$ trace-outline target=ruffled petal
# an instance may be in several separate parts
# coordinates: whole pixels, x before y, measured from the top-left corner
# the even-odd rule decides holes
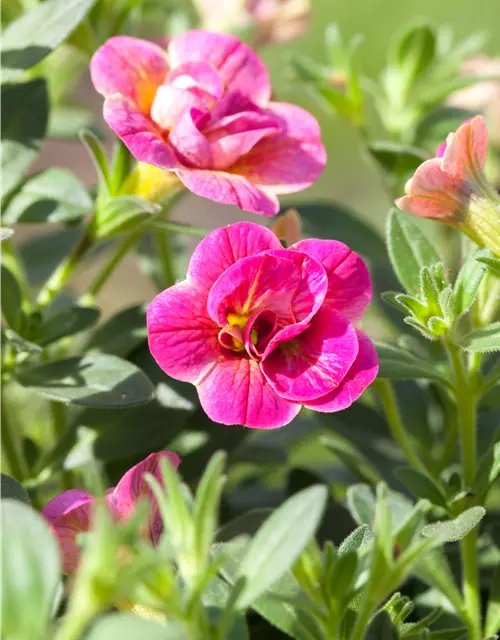
[[[354,401],[358,399],[365,390],[373,381],[376,377],[378,373],[378,357],[374,345],[365,333],[357,328],[357,334],[359,346],[359,350],[356,359],[346,375],[338,387],[328,394],[318,399],[307,402],[305,406],[313,410],[321,412],[334,412],[342,410],[350,406]]]
[[[196,108],[192,108],[186,110],[181,114],[169,136],[169,141],[182,161],[185,166],[201,169],[208,169],[213,166],[213,162],[211,146],[205,136],[200,130],[197,124],[205,113]]]
[[[135,158],[142,162],[153,165],[161,169],[170,170],[174,169],[180,165],[173,150],[164,140],[161,132],[151,119],[141,113],[129,99],[119,96],[106,99],[103,114],[105,120],[112,130],[121,138]]]
[[[234,355],[218,362],[198,387],[198,391],[201,404],[210,419],[216,422],[228,425],[241,425],[252,428],[268,429],[277,428],[289,423],[300,411],[300,405],[289,402],[278,396],[266,380],[259,367],[258,363],[243,356]],[[231,390],[226,393],[222,390]]]
[[[57,538],[62,558],[63,571],[70,575],[76,571],[80,560],[81,550],[77,542],[77,537],[80,533],[89,531],[91,526],[92,510],[94,499],[92,495],[84,491],[74,489],[66,491],[56,497],[46,505],[42,511],[42,515],[48,520],[50,529]]]
[[[213,286],[208,297],[207,308],[210,317],[222,326],[228,323],[228,317],[234,315],[247,320],[256,312],[265,309],[276,313],[278,324],[282,326],[307,320],[311,317],[321,305],[326,291],[327,281],[325,271],[315,260],[304,254],[277,250],[246,258],[239,261],[222,274]]]
[[[249,152],[234,164],[230,171],[240,174],[259,187],[268,189],[277,194],[293,193],[305,189],[315,182],[321,174],[326,164],[326,152],[320,140],[319,125],[313,116],[306,111],[296,106],[283,103],[272,103],[269,112],[281,122],[282,133],[262,140]]]
[[[270,230],[260,225],[248,222],[238,222],[231,225],[214,230],[200,242],[191,257],[188,269],[188,278],[196,282],[197,286],[208,292],[219,276],[239,260],[268,250],[281,248],[280,242]]]
[[[218,170],[228,169],[243,155],[247,153],[262,139],[276,134],[280,128],[276,119],[270,114],[247,111],[225,118],[209,129],[205,129],[205,134],[210,143],[213,157],[212,168]]]
[[[147,319],[149,346],[152,355],[160,367],[169,375],[180,380],[194,383],[210,369],[221,354],[222,347],[218,344],[218,328],[206,313],[206,294],[189,281],[184,281],[173,286],[156,296],[148,308]]]
[[[224,85],[220,75],[213,66],[205,62],[188,62],[171,70],[167,77],[166,82],[170,85],[183,91],[192,93],[201,99],[207,106],[211,106],[214,101],[222,97],[224,90]]]
[[[274,194],[258,187],[242,176],[227,172],[196,169],[179,169],[176,174],[186,187],[193,193],[222,204],[236,205],[242,210],[268,216],[275,215],[279,210],[279,202]]]
[[[467,191],[463,189],[464,183],[442,170],[442,159],[434,158],[424,162],[416,171],[411,181],[407,195],[397,200],[396,205],[401,209],[416,216],[435,218],[445,221],[453,222],[456,215],[460,213],[467,204]]]
[[[331,306],[353,322],[361,318],[372,297],[372,284],[368,269],[361,257],[344,244],[333,240],[308,239],[300,241],[289,248],[304,253],[316,259],[324,268],[328,278],[328,288],[325,298],[324,305]]]
[[[163,131],[167,132],[174,128],[183,113],[192,109],[194,113],[199,114],[200,120],[208,111],[205,104],[201,99],[191,92],[167,85],[163,85],[157,90],[151,111],[151,118],[156,125]]]
[[[153,453],[126,472],[112,492],[107,498],[118,518],[127,519],[135,513],[138,501],[142,498],[146,499],[150,505],[149,520],[149,533],[154,543],[158,540],[162,529],[162,521],[156,499],[152,490],[144,478],[146,473],[153,475],[163,487],[163,480],[161,468],[161,460],[166,458],[176,470],[181,462],[179,456],[172,452],[162,451],[157,453]]]
[[[262,371],[273,388],[281,397],[297,402],[304,402],[326,395],[340,384],[355,361],[358,351],[358,342],[355,329],[351,323],[339,313],[330,308],[321,308],[311,321],[310,326],[292,341],[280,344],[270,355],[262,360],[261,365]]]
[[[471,178],[478,173],[481,173],[484,168],[486,160],[488,147],[488,134],[485,120],[483,116],[477,116],[471,120],[465,122],[452,134],[448,138],[442,160],[442,170],[457,179],[464,181]]]
[[[159,46],[149,41],[127,36],[117,36],[110,39],[95,52],[90,64],[90,69],[92,81],[96,90],[105,97],[110,97],[118,94],[129,99],[139,111],[148,114],[153,102],[156,90],[164,81],[168,71],[167,53]]]
[[[247,45],[231,35],[207,32],[202,30],[192,30],[172,39],[168,48],[168,58],[172,69],[187,62],[200,61],[206,62],[215,67],[221,76],[227,89],[237,90],[259,103],[266,103],[270,98],[271,90],[268,72],[264,64],[256,53]]]

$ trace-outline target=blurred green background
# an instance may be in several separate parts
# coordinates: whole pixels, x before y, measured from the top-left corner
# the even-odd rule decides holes
[[[310,110],[319,118],[328,152],[328,163],[326,171],[314,187],[302,194],[288,198],[295,202],[319,197],[332,199],[348,205],[379,229],[383,227],[389,203],[384,193],[379,176],[372,161],[366,155],[355,131],[336,116],[328,113],[289,77],[286,61],[291,52],[300,52],[322,63],[326,58],[324,43],[324,28],[331,23],[337,23],[345,41],[360,33],[364,37],[356,57],[361,73],[373,78],[377,77],[384,64],[389,41],[392,35],[410,21],[419,18],[427,19],[437,26],[450,26],[453,30],[456,42],[475,32],[485,32],[487,36],[484,52],[493,55],[500,55],[500,0],[476,0],[472,3],[465,0],[311,0],[313,13],[312,23],[308,32],[295,42],[266,49],[263,55],[271,71],[274,87],[280,100],[296,102]]]

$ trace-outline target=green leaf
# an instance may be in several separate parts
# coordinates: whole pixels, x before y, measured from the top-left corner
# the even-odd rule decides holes
[[[60,402],[82,406],[107,408],[132,406],[147,403],[154,398],[154,387],[144,373],[132,363],[111,355],[96,353],[88,353],[83,356],[43,364],[19,370],[16,374],[17,381],[23,386],[41,395]]]
[[[375,343],[379,360],[379,377],[397,380],[430,379],[449,384],[445,377],[436,369],[435,363],[416,356],[414,354],[395,346],[381,343]]]
[[[95,221],[97,237],[102,238],[110,237],[124,232],[133,230],[136,226],[161,211],[161,206],[138,197],[123,195],[125,196],[110,197],[100,201]]]
[[[500,259],[492,257],[480,257],[476,259],[482,263],[486,265],[491,272],[495,275],[500,277]]]
[[[30,507],[20,502],[12,500],[6,500],[1,503],[2,525],[1,545],[2,549],[2,637],[35,640],[42,640],[48,637],[48,626],[55,594],[60,578],[60,566],[58,545],[56,539],[50,532],[46,521]]]
[[[0,230],[0,242],[2,242],[8,239],[13,236],[14,232],[14,230],[6,227],[1,227]]]
[[[217,540],[221,542],[225,542],[241,536],[253,536],[257,531],[266,519],[273,511],[268,508],[262,508],[258,509],[253,509],[233,519],[221,526],[217,534]]]
[[[439,486],[428,476],[415,469],[408,467],[397,468],[394,475],[417,497],[429,500],[434,505],[447,509],[447,500],[446,496]]]
[[[375,484],[382,479],[377,471],[350,443],[339,439],[335,439],[329,436],[320,438],[320,442],[340,460],[355,475],[363,482],[371,484]]]
[[[422,531],[423,535],[430,538],[434,537],[443,542],[447,542],[458,541],[462,539],[477,526],[486,513],[484,507],[476,506],[465,511],[453,520],[447,521],[441,521],[425,526]]]
[[[414,172],[429,156],[426,152],[421,149],[390,141],[373,141],[368,145],[368,149],[372,155],[383,168],[386,171],[391,174],[405,175]]]
[[[455,315],[458,316],[468,311],[475,299],[480,285],[487,267],[482,263],[481,258],[487,258],[491,255],[491,251],[486,249],[479,249],[470,255],[460,270],[454,285],[453,294],[453,306]]]
[[[52,343],[64,337],[72,335],[90,328],[98,321],[100,314],[100,310],[95,307],[90,307],[72,306],[52,314],[45,320],[39,331],[40,335],[39,344],[46,345]]]
[[[431,632],[428,636],[428,640],[466,640],[468,636],[467,629],[466,627],[458,627],[460,628],[447,629],[436,631]]]
[[[108,160],[103,145],[94,133],[89,130],[84,130],[80,132],[79,136],[86,148],[93,162],[100,180],[106,187],[109,193],[110,189],[110,172]]]
[[[417,294],[420,290],[420,272],[423,266],[428,267],[440,261],[439,255],[420,229],[411,219],[409,215],[396,209],[392,209],[388,217],[387,230],[387,241],[389,256],[395,272],[400,282],[410,294]]]
[[[11,499],[30,505],[31,502],[28,494],[22,486],[12,477],[2,473],[1,476],[1,482],[0,486],[1,492],[1,499]]]
[[[45,2],[38,4],[9,25],[3,35],[1,53],[2,51],[2,66],[11,69],[28,69],[36,64],[54,50],[77,27],[96,0],[46,0]]]
[[[81,130],[95,126],[95,119],[94,114],[88,109],[80,106],[68,105],[65,104],[61,105],[53,105],[49,117],[48,134],[51,138],[72,139],[76,138]]]
[[[392,45],[389,54],[389,60],[391,64],[401,70],[404,76],[409,78],[410,82],[429,69],[434,62],[436,53],[436,37],[434,31],[431,26],[424,22],[419,21],[414,24],[407,26]]]
[[[22,333],[25,316],[21,308],[22,302],[22,293],[21,288],[12,271],[3,264],[1,266],[1,309],[3,317],[8,326],[15,331]]]
[[[375,514],[375,500],[373,492],[369,486],[362,484],[348,486],[347,493],[347,504],[349,511],[355,520],[360,525],[371,525],[373,522]]]
[[[246,579],[245,586],[238,600],[239,607],[244,608],[250,604],[270,587],[292,566],[314,534],[321,521],[326,505],[328,494],[326,487],[316,485],[304,490],[291,497],[267,519],[250,543],[239,569],[239,576]]]
[[[189,634],[177,622],[163,622],[161,623],[139,617],[131,614],[119,613],[114,613],[106,616],[97,621],[90,631],[87,636],[87,640],[110,640],[113,638],[120,638],[120,640],[164,640],[189,640]]]
[[[372,529],[366,524],[362,524],[353,531],[340,545],[338,549],[338,555],[340,556],[346,553],[360,549],[362,546],[372,538]]]
[[[63,223],[77,220],[90,211],[93,205],[93,201],[80,181],[68,170],[56,168],[50,168],[28,180],[10,202],[4,214],[3,219],[7,224],[24,223]]]
[[[390,616],[386,610],[380,610],[371,621],[367,628],[364,637],[363,635],[364,640],[399,640],[399,634],[396,626],[392,622]]]
[[[137,305],[122,310],[107,320],[96,329],[85,348],[90,349],[122,357],[126,357],[147,339],[146,312],[146,305]]]
[[[2,178],[2,198],[15,188],[40,151],[45,134],[48,120],[49,104],[46,82],[41,77],[27,82],[16,84],[4,84],[1,88],[2,116],[1,124]]]
[[[496,322],[492,324],[473,331],[463,337],[459,338],[458,343],[461,347],[467,351],[483,353],[496,351],[500,350],[500,322]]]

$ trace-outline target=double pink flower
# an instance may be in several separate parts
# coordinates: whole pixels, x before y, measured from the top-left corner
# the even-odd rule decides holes
[[[273,216],[279,209],[277,194],[293,193],[307,188],[319,177],[326,163],[326,153],[321,142],[318,123],[312,115],[297,106],[271,101],[271,88],[268,73],[262,61],[252,49],[233,36],[194,30],[173,38],[166,50],[154,43],[126,36],[111,37],[95,54],[91,63],[91,76],[96,90],[105,97],[104,118],[139,161],[175,173],[183,184],[195,194],[223,203],[236,205],[245,210]]]
[[[169,288],[155,298],[149,307],[147,317],[150,351],[160,366],[170,376],[196,385],[202,406],[212,420],[229,425],[236,424],[259,428],[275,428],[288,424],[298,413],[302,405],[317,411],[332,412],[347,408],[374,379],[378,370],[377,354],[369,338],[352,324],[360,319],[372,296],[371,280],[366,265],[359,256],[342,243],[330,240],[303,240],[285,250],[271,231],[259,225],[243,222],[213,231],[199,244],[190,261],[187,279]]]
[[[106,501],[113,517],[117,520],[128,519],[134,514],[138,500],[144,498],[149,502],[150,509],[148,535],[153,543],[158,542],[162,529],[162,522],[157,504],[152,492],[144,477],[147,472],[154,476],[162,483],[160,460],[165,457],[176,470],[181,460],[175,453],[163,451],[158,453],[154,453],[125,473],[115,488],[109,489],[106,494]],[[42,514],[48,521],[51,529],[58,539],[65,573],[71,574],[76,571],[80,557],[80,548],[77,542],[78,534],[90,531],[92,524],[94,496],[84,490],[72,489],[58,495],[43,508]]]

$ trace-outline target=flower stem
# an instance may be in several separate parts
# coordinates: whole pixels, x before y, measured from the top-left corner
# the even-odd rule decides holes
[[[476,395],[471,387],[469,377],[460,348],[448,341],[446,347],[455,378],[455,388],[460,430],[463,477],[465,485],[470,488],[474,480],[476,469]],[[468,618],[469,634],[469,640],[481,640],[481,621],[477,545],[476,541],[477,531],[474,529],[462,539],[461,546],[463,590],[464,602]]]
[[[2,450],[8,463],[10,471],[15,478],[21,483],[28,477],[28,472],[27,465],[12,430],[12,424],[10,423],[8,413],[2,397],[1,408],[1,436]],[[4,388],[2,395],[6,392]]]
[[[160,266],[160,283],[163,288],[167,288],[175,284],[176,280],[174,267],[172,263],[172,249],[169,234],[165,231],[157,231],[154,235],[154,241]]]
[[[398,444],[412,467],[424,473],[428,472],[418,456],[414,451],[407,433],[404,428],[399,410],[395,393],[391,384],[388,380],[382,379],[377,379],[373,384],[374,389],[378,395],[382,404],[386,418],[392,434]]]
[[[66,429],[67,410],[64,404],[54,401],[50,401],[50,408],[52,417],[54,434],[56,443],[59,442],[65,433]],[[71,472],[62,468],[62,479],[63,489],[67,490],[72,488],[72,476]]]
[[[139,241],[141,234],[139,233],[134,233],[126,236],[118,246],[116,250],[112,255],[109,261],[105,264],[103,268],[98,274],[91,285],[86,295],[95,298],[101,290],[104,285],[131,248]]]
[[[43,307],[51,303],[61,290],[76,268],[83,257],[88,251],[92,245],[92,241],[86,230],[79,241],[75,246],[72,251],[58,266],[49,278],[39,293],[37,301],[38,306]]]

